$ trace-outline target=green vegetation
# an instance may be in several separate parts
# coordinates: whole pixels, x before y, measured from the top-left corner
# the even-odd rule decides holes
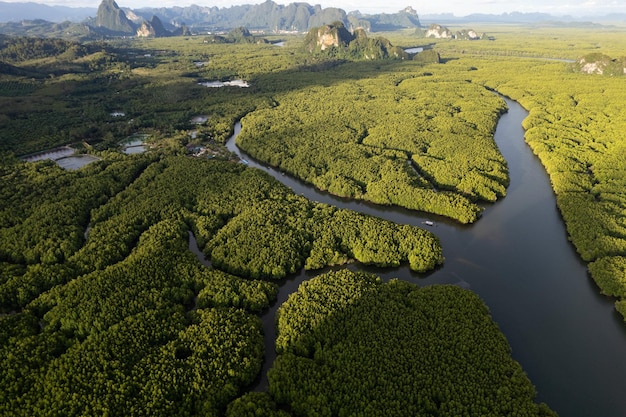
[[[529,25],[495,24],[497,25],[474,26],[476,32],[481,33],[485,32],[496,40],[488,42],[477,42],[466,40],[428,40],[435,42],[436,48],[448,57],[475,57],[479,56],[497,59],[498,65],[505,67],[515,67],[519,69],[529,69],[526,62],[515,58],[540,58],[576,60],[587,54],[600,52],[613,57],[619,57],[624,55],[623,27],[612,27],[608,26],[592,28],[563,28],[549,24]],[[390,37],[393,42],[400,45],[414,43],[416,39],[406,35],[398,39]],[[520,71],[519,77],[524,76],[524,71]],[[504,58],[511,59],[508,64]]]
[[[137,43],[137,49],[128,45],[93,44],[85,46],[63,41],[34,40],[8,40],[1,59],[7,64],[8,74],[0,76],[0,84],[7,93],[0,96],[0,130],[3,140],[0,144],[0,151],[10,151],[21,155],[60,145],[85,142],[102,149],[110,147],[134,133],[144,131],[152,134],[155,139],[175,137],[181,141],[190,140],[185,131],[195,128],[199,137],[211,137],[221,142],[231,135],[234,121],[257,107],[266,105],[267,98],[241,89],[209,89],[197,84],[202,79],[250,78],[244,67],[240,72],[233,72],[229,63],[208,68],[198,67],[195,63],[208,61],[214,53],[220,54],[228,49],[211,48],[199,39],[194,39],[192,48],[184,49],[189,44],[180,38],[170,40],[178,51],[160,49],[158,44],[149,40]],[[252,64],[263,60],[268,61],[277,48],[267,46],[266,54],[250,60]],[[210,115],[205,125],[197,126],[191,121],[196,115]],[[124,111],[125,117],[115,117],[110,114],[117,111]],[[250,52],[255,46],[243,47],[242,54]],[[268,68],[264,63],[259,69]]]
[[[227,409],[226,416],[229,417],[289,417],[290,414],[281,410],[277,410],[276,404],[268,393],[252,392],[246,394],[229,404]]]
[[[289,404],[294,415],[357,413],[369,415],[395,410],[404,413],[551,415],[546,406],[533,404],[534,391],[478,298],[457,288],[417,288],[401,282],[382,284],[370,276],[341,272],[310,281],[282,310],[278,319],[280,356],[270,376],[270,393],[240,395],[258,374],[264,353],[259,314],[276,298],[277,281],[303,268],[314,269],[355,261],[380,266],[407,264],[415,271],[429,271],[444,261],[437,237],[428,232],[308,201],[257,170],[216,157],[211,160],[184,156],[187,145],[211,146],[221,150],[237,119],[243,121],[239,144],[259,159],[334,194],[443,215],[463,223],[474,222],[482,213],[479,204],[503,198],[509,181],[507,167],[492,138],[497,118],[507,109],[492,89],[521,102],[531,113],[524,123],[527,141],[548,171],[570,238],[603,292],[618,298],[616,309],[626,315],[626,255],[624,131],[625,119],[623,78],[573,72],[571,64],[537,57],[576,59],[594,52],[613,57],[623,56],[624,38],[616,28],[592,33],[573,30],[489,28],[496,41],[437,40],[434,50],[416,60],[346,61],[304,53],[301,38],[290,39],[283,48],[264,44],[212,44],[199,37],[132,40],[87,44],[41,39],[0,38],[0,310],[0,415],[258,415],[285,416],[276,408]],[[103,159],[77,171],[64,171],[51,162],[25,163],[14,157],[66,144]],[[153,150],[141,156],[126,156],[116,152],[118,142],[136,133],[150,134]],[[213,266],[204,268],[187,247],[190,229]],[[205,88],[199,81],[245,79],[251,87]],[[421,40],[411,33],[385,34],[395,45],[413,46]],[[204,116],[208,121],[195,125],[194,117]]]
[[[506,164],[493,141],[493,134],[498,116],[505,111],[504,102],[481,86],[468,83],[457,75],[433,67],[428,74],[416,71],[415,65],[386,63],[369,70],[358,64],[342,66],[314,85],[274,96],[278,105],[250,113],[242,121],[242,131],[236,143],[253,156],[333,194],[372,201],[379,204],[396,205],[448,216],[466,224],[475,221],[481,212],[474,200],[494,201],[505,195],[508,176]],[[472,76],[467,69],[465,75]]]
[[[569,237],[583,260],[589,263],[589,271],[603,293],[617,298],[616,307],[626,318],[626,288],[623,284],[624,272],[623,258],[626,254],[626,226],[623,221],[626,204],[624,189],[626,174],[626,162],[622,156],[626,150],[622,132],[626,124],[626,109],[618,104],[626,101],[623,77],[579,72],[581,62],[597,62],[619,66],[624,49],[623,28],[600,28],[590,36],[589,30],[548,27],[495,27],[487,29],[498,41],[482,42],[440,40],[435,43],[443,60],[450,59],[445,66],[437,66],[438,71],[454,77],[464,74],[463,78],[497,91],[521,103],[530,113],[524,123],[526,141],[537,155],[548,172]],[[393,41],[397,44],[412,42],[410,37],[404,35]],[[464,73],[468,67],[472,68],[472,72]]]
[[[269,45],[212,45],[197,39],[172,38],[134,42],[130,51],[123,46],[101,44],[97,53],[68,58],[68,65],[79,64],[96,71],[76,74],[63,72],[55,79],[43,78],[16,100],[14,91],[4,100],[12,102],[0,116],[4,120],[0,132],[6,134],[3,149],[22,154],[61,144],[85,142],[98,148],[108,147],[138,131],[148,131],[155,139],[172,138],[183,144],[191,140],[185,133],[195,127],[200,137],[223,141],[232,133],[233,122],[247,114],[239,144],[254,156],[335,194],[440,214],[468,224],[481,215],[475,200],[493,201],[504,195],[508,179],[506,165],[493,142],[492,135],[497,117],[504,111],[504,103],[480,87],[446,74],[443,80],[431,71],[423,71],[424,62],[385,62],[373,66],[364,62],[339,63],[328,58],[312,57],[296,46],[279,48]],[[251,88],[206,88],[198,84],[199,80],[226,80],[240,77],[252,84]],[[44,74],[50,72],[43,62],[35,61],[9,62]],[[207,122],[197,127],[191,121],[196,115],[207,115]],[[25,83],[24,77],[7,77],[13,82]],[[124,111],[125,117],[110,116],[114,111]],[[355,81],[360,88],[351,88]]]
[[[606,55],[599,53],[592,53],[580,58],[577,62],[572,65],[574,71],[576,71],[591,74],[600,74],[613,77],[618,76],[624,76],[626,73],[626,57],[622,57],[621,59],[613,59]]]
[[[626,204],[624,193],[624,180],[626,176],[626,164],[622,156],[625,150],[622,132],[626,113],[616,104],[626,100],[624,89],[620,87],[622,78],[569,72],[567,63],[540,61],[527,61],[528,71],[534,74],[531,81],[511,67],[498,66],[491,60],[483,60],[475,79],[521,102],[531,112],[524,122],[526,140],[549,174],[559,208],[565,222],[570,239],[583,260],[590,263],[590,271],[603,293],[626,299],[626,290],[616,291],[623,279],[623,270],[615,267],[626,254],[626,226],[622,220]],[[472,60],[479,63],[479,57]]]
[[[65,285],[59,285],[35,300],[30,306],[18,313],[2,317],[2,389],[1,414],[6,415],[46,415],[56,412],[66,415],[169,415],[174,411],[189,414],[213,415],[236,395],[239,387],[252,381],[259,371],[263,353],[260,321],[246,310],[227,306],[189,310],[195,288],[201,288],[203,281],[211,281],[213,272],[202,268],[186,248],[186,225],[178,219],[168,219],[156,223],[143,234],[135,249],[128,257],[104,270],[97,270],[77,278]],[[232,305],[239,305],[243,292],[233,295]],[[268,288],[268,294],[276,293]]]
[[[38,20],[26,20],[0,23],[0,33],[14,36],[24,36],[38,38],[68,39],[79,40],[95,40],[95,36],[91,27],[84,23],[79,23],[68,21],[58,23],[36,19]]]
[[[319,276],[304,283],[281,307],[277,315],[278,336],[276,344],[279,355],[269,373],[269,391],[279,404],[288,405],[295,416],[374,415],[412,416],[421,415],[457,416],[466,415],[509,415],[542,416],[555,415],[547,406],[533,403],[534,388],[517,362],[511,359],[508,345],[479,298],[471,292],[452,286],[433,286],[420,289],[411,284],[399,281],[382,284],[376,276],[344,270]]]
[[[53,58],[57,62],[62,61],[67,58],[85,56],[90,48],[77,42],[66,41],[59,39],[0,37],[0,60],[7,62],[21,62],[45,58]]]
[[[359,59],[368,59],[373,60],[393,58],[398,59],[406,59],[410,56],[401,48],[393,46],[388,39],[382,37],[372,38],[368,38],[367,33],[363,28],[354,29],[354,33],[349,32],[345,27],[342,22],[334,22],[334,23],[311,29],[304,38],[304,49],[310,53],[321,54],[336,58]]]
[[[268,43],[268,41],[264,38],[257,37],[252,35],[247,28],[243,27],[239,27],[232,30],[228,32],[227,36],[215,35],[205,37],[204,41],[208,43]]]
[[[57,412],[66,415],[222,415],[227,404],[258,375],[264,354],[260,320],[254,314],[266,309],[277,294],[277,286],[267,280],[282,278],[305,265],[312,269],[356,259],[365,263],[386,266],[408,262],[413,269],[426,272],[443,262],[438,240],[429,232],[306,201],[264,173],[232,162],[197,159],[157,152],[132,157],[110,152],[100,161],[77,171],[65,171],[51,162],[26,163],[7,156],[2,163],[2,238],[0,298],[3,314],[0,318],[0,415],[46,415]],[[201,247],[206,247],[214,267],[203,267],[188,247],[188,230],[193,230]]]

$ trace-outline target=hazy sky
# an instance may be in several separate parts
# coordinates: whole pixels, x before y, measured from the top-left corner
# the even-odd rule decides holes
[[[570,15],[574,16],[589,15],[602,15],[612,13],[626,13],[626,0],[524,0],[515,4],[510,0],[379,0],[323,0],[321,1],[308,1],[309,5],[319,4],[323,7],[338,7],[348,11],[358,10],[364,13],[394,13],[408,6],[413,7],[419,15],[438,13],[451,13],[457,16],[462,16],[474,13],[485,13],[498,14],[517,11],[522,12],[543,12],[555,15]],[[157,7],[184,6],[195,4],[202,6],[228,7],[234,5],[263,3],[263,0],[116,0],[119,6],[132,8],[149,7]],[[78,6],[97,7],[101,0],[30,0],[40,3],[52,5]],[[289,4],[297,0],[273,0],[279,4]],[[0,0],[5,2],[28,1],[28,0]]]

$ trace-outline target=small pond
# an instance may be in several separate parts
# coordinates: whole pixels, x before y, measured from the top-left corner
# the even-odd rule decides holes
[[[149,147],[144,143],[150,136],[146,134],[136,134],[127,138],[119,144],[122,146],[122,152],[128,155],[133,154],[137,154],[145,152]]]
[[[122,151],[124,153],[128,155],[135,154],[139,154],[144,152],[147,150],[147,146],[143,144],[139,145],[131,146],[126,146]]]
[[[61,167],[67,170],[76,170],[92,162],[99,160],[100,158],[90,155],[86,155],[82,154],[76,155],[76,150],[68,146],[48,150],[27,156],[21,159],[27,162],[35,162],[45,160],[51,160]]]
[[[65,157],[55,160],[55,162],[61,167],[67,170],[76,170],[85,166],[93,162],[100,160],[100,158],[91,155],[82,154],[78,155],[74,155]]]
[[[239,79],[235,80],[227,81],[224,82],[220,81],[209,81],[199,82],[198,84],[205,87],[214,88],[219,88],[229,86],[233,86],[243,88],[249,87],[250,86],[246,81]]]
[[[193,116],[195,117],[191,118],[190,122],[194,124],[202,124],[207,122],[208,120],[208,116],[204,115],[199,115],[197,116]]]

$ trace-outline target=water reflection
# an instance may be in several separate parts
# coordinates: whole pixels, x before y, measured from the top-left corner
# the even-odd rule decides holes
[[[100,160],[100,158],[90,155],[75,155],[62,158],[55,161],[59,166],[67,170],[76,170],[81,168],[93,162]]]
[[[65,146],[36,153],[23,158],[21,159],[27,162],[35,162],[45,160],[51,160],[61,167],[67,170],[76,170],[90,163],[100,160],[98,157],[84,154],[76,154],[76,149],[72,148],[69,146]]]
[[[506,99],[509,110],[499,121],[494,139],[508,163],[511,181],[506,198],[486,207],[482,218],[474,225],[464,226],[444,218],[393,207],[380,207],[366,202],[346,200],[321,192],[272,168],[267,168],[239,150],[231,139],[226,146],[252,166],[264,170],[289,187],[310,199],[384,218],[399,223],[425,227],[423,221],[433,221],[437,226],[427,228],[441,239],[446,263],[439,269],[427,275],[413,274],[407,267],[382,270],[355,264],[349,267],[374,272],[385,279],[400,278],[423,286],[433,284],[455,284],[472,290],[483,299],[511,345],[513,357],[520,362],[538,391],[538,400],[546,403],[563,417],[612,416],[626,416],[626,398],[622,391],[622,381],[626,371],[626,334],[623,322],[615,312],[612,300],[599,295],[599,290],[588,277],[586,266],[579,258],[567,237],[548,178],[541,164],[525,143],[521,123],[528,113],[516,103]],[[271,366],[274,338],[273,321],[275,310],[300,283],[316,273],[303,272],[282,284],[276,305],[262,318],[267,328],[266,350],[269,354],[263,373]],[[263,375],[257,383],[256,389],[264,389],[267,383]],[[234,137],[242,127],[237,124]]]
[[[122,147],[122,152],[128,155],[133,154],[137,154],[145,152],[149,148],[144,142],[151,136],[147,134],[134,134],[123,141],[119,143]]]
[[[199,82],[198,84],[205,87],[214,88],[219,88],[229,86],[233,86],[237,87],[246,88],[250,86],[246,81],[242,80],[233,80],[229,81],[213,81]]]

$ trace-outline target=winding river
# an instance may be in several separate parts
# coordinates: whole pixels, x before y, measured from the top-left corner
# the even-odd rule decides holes
[[[334,197],[258,163],[237,148],[234,140],[241,128],[239,123],[227,146],[251,166],[262,169],[307,198],[384,218],[399,223],[428,228],[441,239],[445,258],[444,267],[427,275],[418,275],[405,268],[383,269],[359,267],[376,273],[386,279],[396,277],[416,283],[421,286],[442,283],[459,285],[472,290],[486,302],[493,316],[510,343],[513,357],[520,362],[539,392],[537,400],[545,402],[562,417],[626,417],[626,396],[623,392],[622,382],[626,376],[626,329],[620,316],[613,308],[613,300],[599,295],[599,290],[588,276],[585,264],[580,260],[568,240],[545,170],[524,142],[521,122],[528,114],[520,105],[506,98],[509,110],[499,121],[494,139],[508,162],[511,180],[507,197],[487,207],[482,218],[475,225],[463,226],[439,217]],[[273,361],[275,333],[274,324],[275,311],[297,287],[301,281],[318,274],[305,272],[286,280],[281,286],[277,300],[263,317],[267,354],[262,376],[252,389],[265,390],[267,386],[266,373]],[[424,225],[425,220],[434,222],[433,226]]]

